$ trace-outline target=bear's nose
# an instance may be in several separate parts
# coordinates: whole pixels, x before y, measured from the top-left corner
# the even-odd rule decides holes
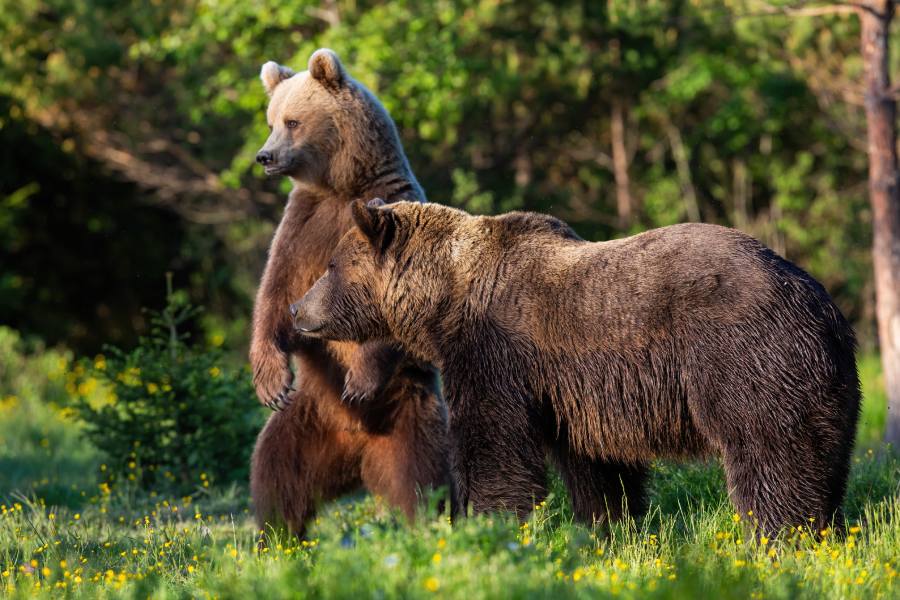
[[[266,166],[270,164],[273,160],[273,156],[271,151],[265,150],[261,150],[256,156],[256,160],[260,165]]]
[[[298,310],[297,305],[292,303],[289,307],[290,313],[292,317],[296,317]]]

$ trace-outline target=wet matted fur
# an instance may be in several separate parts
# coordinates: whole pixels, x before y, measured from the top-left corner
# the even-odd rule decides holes
[[[580,520],[600,520],[643,509],[646,468],[651,459],[718,455],[724,460],[729,494],[740,514],[751,511],[764,530],[801,524],[823,527],[839,517],[860,406],[853,331],[820,284],[803,271],[742,232],[713,225],[684,223],[609,242],[585,243],[563,222],[544,215],[519,213],[479,218],[449,207],[403,203],[386,206],[354,204],[356,225],[338,245],[328,271],[295,306],[295,327],[316,338],[364,341],[391,335],[413,354],[440,367],[450,414],[451,467],[460,502],[480,511],[503,508],[525,513],[545,492],[545,457],[548,451],[560,467]]]

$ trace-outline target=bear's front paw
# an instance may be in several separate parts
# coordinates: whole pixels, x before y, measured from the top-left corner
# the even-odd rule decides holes
[[[257,355],[253,361],[253,381],[259,401],[264,405],[274,411],[282,410],[290,404],[292,399],[291,395],[294,390],[293,385],[293,375],[290,369],[288,357],[279,351],[261,356]]]
[[[277,412],[286,408],[291,404],[292,400],[291,394],[296,390],[291,386],[285,386],[282,390],[277,393],[274,398],[264,405],[276,412]]]
[[[351,368],[346,374],[341,398],[343,402],[350,405],[367,403],[375,399],[383,390],[384,384],[375,376],[370,372],[361,372]]]

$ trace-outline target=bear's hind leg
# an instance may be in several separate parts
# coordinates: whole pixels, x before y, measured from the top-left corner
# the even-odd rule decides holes
[[[289,407],[283,412],[273,413],[258,437],[251,461],[250,488],[258,531],[267,539],[274,531],[278,535],[304,535],[306,523],[314,512],[313,485],[310,469],[305,463],[301,445],[291,432],[285,416],[295,408]]]
[[[439,398],[433,391],[414,386],[408,386],[401,391],[400,406],[395,416],[391,431],[385,435],[370,435],[363,452],[361,469],[363,484],[371,493],[383,497],[388,503],[401,509],[411,522],[414,517],[421,494],[449,484],[447,428]]]
[[[739,450],[725,449],[724,462],[729,495],[741,517],[758,523],[761,533],[770,535],[782,528],[791,526],[808,527],[818,531],[829,526],[837,508],[827,486],[831,469],[813,445],[803,448],[773,448],[745,447]]]
[[[620,520],[627,514],[636,519],[644,513],[646,506],[645,484],[648,472],[646,465],[640,463],[632,464],[604,461],[589,457],[575,455],[567,450],[557,452],[557,463],[571,498],[574,515],[580,521],[586,524],[601,524]]]
[[[257,525],[267,535],[271,527],[302,537],[319,501],[328,500],[359,486],[359,454],[352,439],[331,430],[315,410],[316,400],[297,393],[285,410],[272,414],[257,439],[251,462],[250,484]]]

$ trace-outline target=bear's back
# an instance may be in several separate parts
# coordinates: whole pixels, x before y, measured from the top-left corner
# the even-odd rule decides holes
[[[534,236],[544,236],[557,237],[561,239],[582,241],[581,237],[565,222],[553,216],[541,213],[520,211],[513,211],[494,218],[500,229],[502,237],[508,237],[512,241],[521,241],[516,238]]]
[[[797,309],[821,311],[832,301],[814,279],[749,236],[737,230],[709,224],[684,224],[655,229],[630,237],[603,242],[585,242],[560,220],[519,213],[504,217],[505,277],[497,286],[491,311],[509,329],[532,334],[551,345],[644,344],[654,335],[666,336],[714,322],[724,326],[769,318],[779,312]]]
[[[739,231],[712,224],[688,223],[655,229],[624,239],[592,244],[589,253],[599,260],[610,291],[628,302],[620,308],[626,314],[643,313],[643,322],[662,324],[667,321],[700,320],[708,319],[723,322],[740,321],[772,302],[774,286],[779,278],[785,276],[796,277],[796,273],[789,273],[788,264],[751,237]]]

